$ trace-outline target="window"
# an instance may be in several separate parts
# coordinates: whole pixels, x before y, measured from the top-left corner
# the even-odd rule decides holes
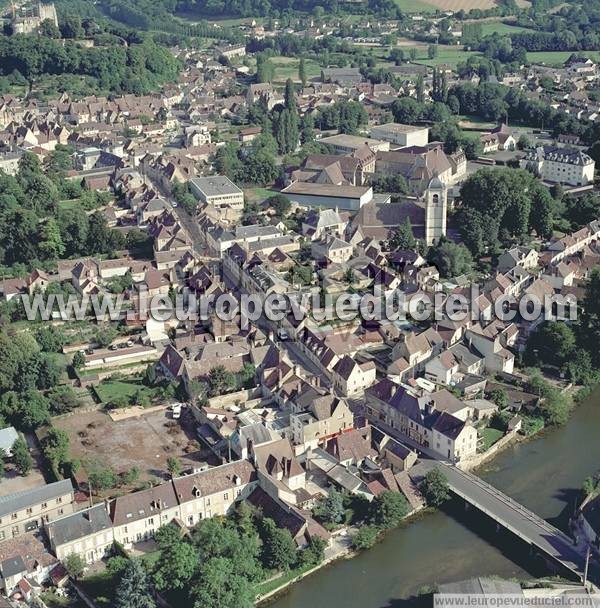
[[[28,514],[32,514],[33,512],[33,510],[30,506],[29,509],[28,507],[26,511],[27,513]]]
[[[17,513],[13,513],[11,516],[12,519],[14,520],[18,518],[18,514]]]
[[[56,499],[56,503],[59,504],[63,503],[62,502],[62,497],[60,497]]]

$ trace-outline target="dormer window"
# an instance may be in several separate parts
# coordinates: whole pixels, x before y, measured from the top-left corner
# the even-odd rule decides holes
[[[192,493],[194,497],[199,497],[201,496],[201,492],[199,488],[195,486],[194,486],[192,490]]]

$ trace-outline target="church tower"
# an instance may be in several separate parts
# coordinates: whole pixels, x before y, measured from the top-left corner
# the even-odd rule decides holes
[[[438,242],[441,236],[446,235],[447,199],[447,188],[437,175],[433,176],[425,192],[425,239],[427,245],[432,245]]]

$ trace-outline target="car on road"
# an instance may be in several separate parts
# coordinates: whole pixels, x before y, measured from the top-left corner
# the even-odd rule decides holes
[[[176,201],[172,201],[171,203],[173,208],[174,208],[178,207],[178,203]]]
[[[277,335],[280,340],[285,341],[289,339],[289,335],[287,331],[285,329],[281,328],[280,327],[277,331]]]

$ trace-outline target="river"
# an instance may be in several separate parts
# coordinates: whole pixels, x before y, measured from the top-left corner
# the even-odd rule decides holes
[[[423,586],[464,579],[473,576],[494,574],[504,577],[527,577],[548,573],[540,563],[529,560],[527,548],[502,530],[497,532],[494,525],[471,510],[466,512],[462,505],[451,503],[444,511],[427,514],[388,534],[382,542],[352,559],[340,561],[319,571],[290,588],[288,592],[272,604],[272,608],[399,608]],[[545,432],[536,438],[507,449],[477,472],[480,476],[555,525],[564,529],[584,479],[600,469],[600,390],[574,411],[568,423],[563,427]]]

